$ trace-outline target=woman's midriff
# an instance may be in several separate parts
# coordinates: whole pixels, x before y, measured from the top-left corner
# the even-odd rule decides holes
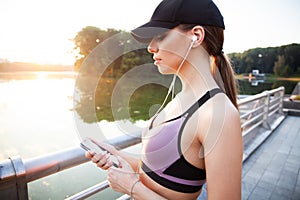
[[[139,174],[140,180],[143,184],[151,190],[160,195],[168,199],[177,200],[177,199],[180,200],[184,199],[187,200],[196,200],[199,195],[201,191],[194,193],[183,193],[172,190],[171,190],[160,185],[154,181],[144,173],[144,172],[141,168],[139,169],[140,173]]]

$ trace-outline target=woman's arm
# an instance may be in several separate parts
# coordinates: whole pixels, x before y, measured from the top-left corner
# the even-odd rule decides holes
[[[119,157],[120,164],[120,168],[116,168],[112,167],[108,170],[108,176],[107,178],[112,189],[119,192],[130,195],[133,199],[138,200],[165,200],[167,199],[163,197],[146,187],[139,179],[129,163],[124,160],[125,159]]]
[[[207,187],[208,199],[224,199],[241,200],[241,178],[242,168],[243,146],[242,136],[240,123],[239,112],[229,106],[229,108],[223,108],[224,113],[218,113],[218,117],[214,115],[211,123],[213,126],[209,129],[204,143],[205,153],[205,162],[207,177]]]

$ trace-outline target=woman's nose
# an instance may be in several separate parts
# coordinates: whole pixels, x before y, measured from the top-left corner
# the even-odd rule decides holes
[[[157,53],[158,49],[156,45],[155,46],[153,42],[151,42],[148,46],[147,50],[148,50],[149,53]]]

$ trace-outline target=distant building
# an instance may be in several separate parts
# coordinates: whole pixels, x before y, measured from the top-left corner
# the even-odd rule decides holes
[[[263,77],[266,75],[264,73],[260,73],[258,69],[254,69],[253,71],[252,69],[252,76],[255,77]]]

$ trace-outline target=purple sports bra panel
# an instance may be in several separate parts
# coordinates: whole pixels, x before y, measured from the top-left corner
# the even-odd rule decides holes
[[[143,148],[142,161],[153,171],[158,172],[162,172],[158,174],[160,174],[177,160],[180,158],[178,150],[178,135],[181,127],[186,117],[182,117],[177,119],[163,124],[157,127],[151,129],[147,131],[143,137]],[[159,131],[156,133],[153,131]]]

